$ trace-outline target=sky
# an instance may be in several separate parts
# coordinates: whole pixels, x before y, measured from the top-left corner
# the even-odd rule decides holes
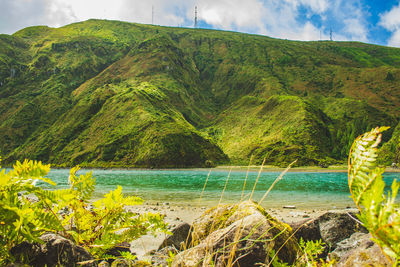
[[[337,41],[358,41],[389,46],[400,47],[400,0],[231,0],[68,0],[0,0],[0,33],[11,34],[25,27],[39,25],[47,25],[51,27],[58,27],[75,22],[86,20],[91,18],[117,20],[149,24],[153,24],[167,26],[194,27],[194,20],[195,6],[197,6],[198,28],[227,30],[258,34],[284,39],[309,41],[314,40],[328,40],[332,29],[332,40]]]

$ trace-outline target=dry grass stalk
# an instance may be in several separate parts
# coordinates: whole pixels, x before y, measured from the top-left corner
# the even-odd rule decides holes
[[[296,160],[289,164],[289,165],[275,180],[264,195],[259,202],[259,205],[261,205],[262,201],[267,197],[269,193],[278,181],[280,181],[287,172],[288,172],[292,165],[296,163],[297,162],[297,158]]]
[[[253,160],[254,156],[253,154],[250,158],[249,164],[247,170],[245,180],[243,185],[242,194],[241,192],[241,197],[240,201],[242,201],[244,198],[244,193],[246,185],[246,184],[248,177],[249,172],[252,160]]]
[[[251,200],[257,184],[261,174],[264,164],[265,164],[266,158],[264,158],[264,159],[261,166],[256,180],[253,187],[251,194],[249,198],[249,200]]]
[[[209,171],[204,185],[200,196],[199,203],[201,202],[205,189],[207,185],[207,183],[209,179],[210,175],[212,171],[212,167]]]
[[[226,266],[232,266],[237,263],[240,258],[245,257],[247,254],[242,255],[235,259],[237,249],[237,245],[244,240],[248,240],[251,234],[241,239],[240,238],[244,230],[244,227],[242,227],[243,217],[240,226],[237,230],[235,234],[234,241],[229,244],[224,244],[223,248],[219,249],[220,250],[214,252],[210,246],[207,246],[204,259],[203,258],[202,266],[208,266],[210,262],[212,263],[217,260],[217,255],[222,251],[223,254],[225,254],[225,250],[230,247],[231,247],[229,254],[230,254]],[[262,201],[267,197],[269,193],[278,181],[282,179],[283,177],[297,160],[295,160],[281,173],[269,188],[263,196],[259,203],[261,206]],[[310,222],[308,221],[301,225],[286,241],[278,250],[275,254],[269,261],[268,267],[271,264],[279,252],[301,227]],[[251,200],[257,184],[261,175],[266,160],[265,157],[261,166],[256,180],[249,198]],[[225,184],[218,203],[218,207],[221,203],[232,171],[232,167],[231,166]],[[244,198],[244,192],[246,184],[248,177],[250,166],[252,158],[251,157],[249,164],[246,175],[242,191],[241,198],[239,204]],[[211,172],[211,168],[208,174],[200,196],[200,203],[205,191]],[[215,221],[214,219],[210,229],[210,233],[213,232],[215,225]],[[188,243],[189,236],[188,236],[184,245],[184,249],[189,248]],[[256,240],[253,240],[253,244],[261,240],[262,236]]]

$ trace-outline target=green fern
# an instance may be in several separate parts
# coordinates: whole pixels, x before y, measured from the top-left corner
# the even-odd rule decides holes
[[[50,213],[48,207],[53,205],[51,200],[43,200],[39,196],[46,192],[42,189],[34,185],[38,179],[48,183],[55,184],[48,179],[43,177],[49,171],[50,167],[39,162],[26,160],[23,162],[17,162],[12,170],[7,173],[4,170],[0,171],[0,265],[10,259],[9,250],[14,246],[25,240],[40,242],[39,236],[46,231],[56,231],[62,229],[61,224],[54,214]],[[31,201],[34,196],[38,197],[37,201]]]
[[[26,160],[22,163],[18,161],[7,174],[4,170],[0,171],[0,266],[13,260],[9,253],[10,249],[23,241],[42,242],[39,238],[44,232],[55,232],[72,239],[78,244],[86,248],[96,257],[100,259],[104,258],[108,249],[124,241],[131,241],[149,232],[163,231],[167,233],[167,227],[161,215],[149,213],[142,215],[138,215],[126,210],[127,206],[141,204],[142,200],[137,197],[125,197],[122,193],[122,187],[118,186],[115,190],[108,193],[103,198],[91,203],[89,202],[95,189],[95,180],[90,172],[84,175],[76,176],[79,166],[71,169],[69,179],[70,188],[50,191],[36,186],[36,181],[38,180],[55,185],[50,179],[44,177],[50,170],[50,165],[44,165],[40,162]]]
[[[382,175],[385,169],[378,167],[376,162],[377,158],[378,146],[381,141],[381,134],[389,127],[378,127],[362,135],[355,140],[349,155],[348,181],[351,194],[354,201],[361,213],[359,217],[372,236],[374,241],[380,246],[383,252],[392,263],[397,266],[400,262],[400,215],[399,204],[395,202],[399,186],[398,182],[394,181],[391,187],[391,191],[386,196],[384,192],[385,185]]]
[[[76,176],[76,172],[80,169],[78,165],[70,170],[70,174],[68,180],[69,183],[71,187],[71,190],[74,190],[77,194],[78,199],[84,201],[89,200],[92,196],[93,193],[95,189],[95,180],[92,176],[92,172],[89,172],[84,175]]]

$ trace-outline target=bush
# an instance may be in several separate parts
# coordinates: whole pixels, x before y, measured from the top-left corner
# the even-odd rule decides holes
[[[384,168],[378,167],[377,162],[378,146],[381,141],[382,133],[389,127],[380,127],[372,130],[362,135],[355,140],[352,146],[349,157],[349,177],[348,177],[350,192],[355,203],[360,211],[360,220],[372,235],[374,241],[378,244],[382,251],[392,263],[396,266],[400,265],[400,214],[399,203],[395,201],[400,185],[394,180],[391,187],[391,191],[386,195],[384,192],[385,185],[382,175],[384,172]]]
[[[50,170],[50,165],[44,165],[40,162],[26,160],[22,163],[18,162],[14,165],[12,170],[6,173],[4,169],[0,172],[0,265],[13,260],[9,252],[12,247],[24,241],[35,242],[43,242],[38,238],[45,232],[54,232],[70,238],[93,254],[97,258],[106,258],[105,252],[112,247],[124,241],[129,242],[149,232],[162,231],[166,232],[167,228],[161,215],[149,213],[142,215],[138,215],[126,210],[126,206],[141,204],[142,200],[137,197],[124,197],[120,186],[115,190],[110,192],[100,199],[91,203],[89,202],[95,189],[95,180],[90,173],[78,177],[76,173],[80,167],[71,168],[69,179],[70,188],[49,191],[35,185],[39,181],[55,185],[50,179],[44,177]]]

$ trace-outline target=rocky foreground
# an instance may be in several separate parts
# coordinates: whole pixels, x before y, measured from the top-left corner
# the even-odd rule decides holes
[[[264,264],[273,266],[278,262],[304,265],[307,261],[298,240],[321,240],[327,245],[319,257],[324,260],[335,261],[334,266],[390,266],[389,260],[384,257],[377,245],[371,241],[371,237],[363,226],[358,223],[356,214],[350,211],[305,213],[292,211],[284,213],[268,211],[253,202],[247,201],[233,205],[220,205],[207,210],[203,207],[187,207],[179,209],[166,205],[142,206],[140,212],[149,211],[164,212],[168,209],[166,220],[170,222],[172,235],[166,237],[150,238],[153,242],[152,246],[145,238],[131,243],[123,243],[111,250],[108,254],[117,257],[124,251],[138,256],[135,260],[120,259],[97,261],[86,251],[69,240],[55,234],[50,233],[44,234],[41,238],[44,242],[40,244],[22,243],[11,250],[18,262],[35,266],[75,266],[79,264],[85,266],[238,266],[259,266]],[[196,219],[192,220],[194,214],[199,214]],[[187,212],[181,212],[186,208]],[[287,216],[279,219],[282,215]]]

